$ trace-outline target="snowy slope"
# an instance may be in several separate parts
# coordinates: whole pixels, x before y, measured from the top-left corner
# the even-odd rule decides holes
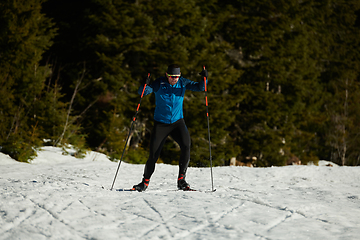
[[[213,169],[216,193],[175,191],[178,166],[158,164],[148,190],[142,193],[119,191],[119,189],[129,188],[141,181],[144,165],[134,165],[122,163],[113,192],[109,190],[119,163],[110,162],[104,155],[92,152],[83,159],[62,155],[60,149],[51,147],[44,147],[37,158],[30,164],[16,162],[6,155],[0,153],[0,239],[234,239],[359,239],[360,233],[360,167],[295,166],[264,168],[228,167],[217,167]],[[211,190],[210,170],[206,168],[189,168],[187,179],[194,189]]]

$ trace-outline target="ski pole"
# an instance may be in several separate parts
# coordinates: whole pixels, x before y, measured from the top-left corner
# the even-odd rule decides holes
[[[206,78],[204,75],[205,92],[206,111],[207,118],[208,132],[209,149],[209,153],[211,176],[212,191],[214,192],[215,191],[214,189],[213,178],[212,161],[211,147],[210,134],[210,128],[209,117],[208,104],[207,91],[207,87]],[[205,70],[205,66],[203,66],[204,71]]]
[[[149,84],[150,80],[150,73],[148,73],[148,75],[146,79],[146,82],[143,89],[135,114],[132,120],[131,126],[129,132],[129,133],[125,142],[125,144],[120,161],[119,162],[117,169],[112,185],[110,189],[111,190],[113,189],[116,178],[118,174],[118,173],[126,148],[128,142],[132,131],[133,126],[136,120],[138,112],[140,107],[141,101],[143,97],[146,86]]]

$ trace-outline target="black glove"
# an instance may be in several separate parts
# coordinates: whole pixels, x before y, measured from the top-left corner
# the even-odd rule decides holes
[[[148,85],[149,85],[150,81],[150,74],[148,74],[148,75],[145,79],[145,84]]]
[[[208,75],[208,71],[205,69],[203,69],[202,72],[198,73],[203,77],[206,77],[207,79]]]

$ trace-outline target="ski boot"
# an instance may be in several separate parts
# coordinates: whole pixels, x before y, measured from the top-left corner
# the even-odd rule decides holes
[[[178,180],[177,185],[179,190],[190,190],[190,186],[185,180],[185,176],[184,174],[180,174],[178,178]]]
[[[131,190],[133,191],[136,191],[141,192],[146,190],[149,184],[150,179],[147,179],[143,178],[142,182],[136,185],[135,184]]]

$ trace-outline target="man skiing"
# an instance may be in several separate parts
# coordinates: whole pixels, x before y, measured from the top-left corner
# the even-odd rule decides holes
[[[170,136],[179,144],[181,151],[179,162],[179,171],[177,185],[179,190],[190,190],[190,186],[185,180],[186,173],[190,159],[190,147],[191,143],[190,136],[183,117],[183,105],[184,95],[186,90],[195,91],[205,91],[205,85],[204,81],[194,82],[181,76],[180,67],[175,64],[169,65],[164,77],[157,78],[154,82],[145,87],[144,95],[147,95],[151,93],[155,93],[155,101],[156,105],[154,113],[154,125],[151,136],[149,157],[145,166],[142,182],[133,186],[132,190],[141,192],[146,190],[149,184],[150,179],[155,169],[155,165],[160,155],[163,146],[167,137]],[[200,75],[207,78],[208,75],[207,70],[203,69]],[[138,92],[141,96],[144,86],[140,86]]]

